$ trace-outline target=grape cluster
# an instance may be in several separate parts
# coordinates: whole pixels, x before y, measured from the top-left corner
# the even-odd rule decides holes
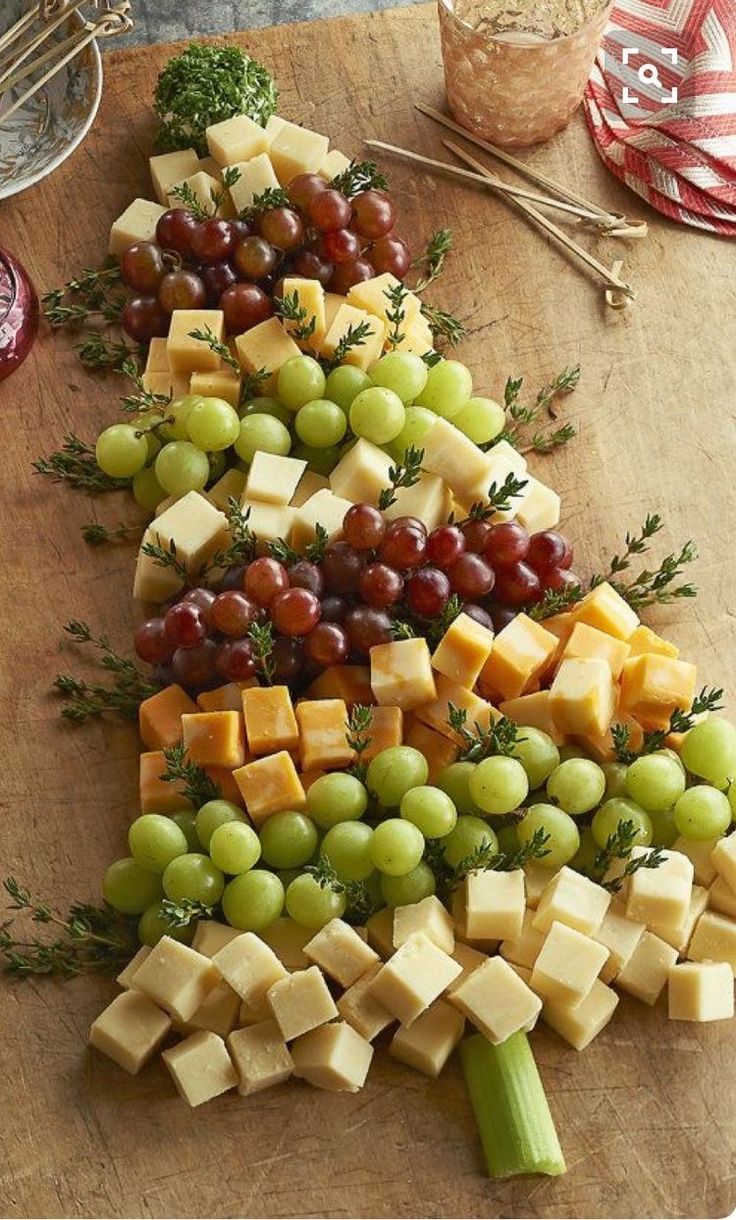
[[[125,251],[121,260],[122,279],[134,294],[125,305],[121,319],[124,330],[139,343],[167,334],[173,310],[209,307],[222,309],[228,334],[238,334],[269,318],[274,312],[273,296],[280,296],[281,279],[288,274],[317,280],[331,292],[345,294],[352,285],[388,271],[402,279],[412,261],[407,243],[393,233],[396,215],[393,200],[382,190],[366,189],[350,199],[317,174],[302,174],[294,178],[287,188],[288,204],[263,208],[249,217],[229,220],[216,216],[199,219],[188,207],[171,208],[158,219],[155,241],[138,241]]]

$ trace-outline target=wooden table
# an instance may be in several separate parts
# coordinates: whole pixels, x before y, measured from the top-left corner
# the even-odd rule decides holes
[[[91,978],[61,985],[42,980],[3,984],[0,1023],[0,1211],[9,1216],[721,1216],[736,1203],[736,1074],[733,1026],[690,1027],[625,999],[606,1032],[581,1057],[542,1027],[532,1037],[567,1157],[567,1176],[494,1185],[484,1177],[473,1121],[457,1068],[433,1083],[379,1055],[366,1089],[358,1096],[329,1096],[297,1084],[246,1101],[231,1095],[193,1113],[179,1102],[160,1064],[132,1079],[84,1048],[88,1023],[114,993],[114,984]],[[462,350],[481,390],[500,395],[507,373],[523,373],[534,390],[567,363],[582,363],[581,388],[563,407],[581,437],[555,457],[533,461],[534,470],[560,490],[580,572],[594,571],[651,509],[666,518],[661,554],[692,535],[700,544],[699,599],[650,616],[700,665],[702,681],[736,691],[734,560],[733,251],[726,242],[666,223],[605,173],[579,115],[568,130],[533,155],[534,164],[590,196],[650,221],[649,240],[626,247],[599,242],[604,261],[623,254],[640,298],[626,313],[606,311],[598,288],[500,202],[485,194],[387,162],[405,230],[417,248],[439,225],[451,225],[457,245],[434,299],[466,319],[470,334]],[[131,549],[89,551],[78,534],[85,520],[131,520],[130,505],[88,500],[33,476],[30,464],[72,427],[89,439],[114,418],[120,382],[86,376],[63,337],[44,333],[29,361],[0,391],[5,507],[3,606],[4,672],[0,852],[3,866],[49,900],[97,899],[99,874],[109,860],[125,853],[125,831],[135,808],[137,739],[132,729],[111,724],[75,729],[62,724],[48,687],[57,670],[80,667],[60,646],[61,623],[83,616],[127,650],[133,617]],[[351,155],[369,135],[442,156],[438,130],[411,108],[414,97],[441,103],[441,71],[434,13],[427,7],[254,32],[235,39],[275,71],[285,114],[326,132]],[[103,108],[86,143],[51,179],[0,207],[2,242],[20,255],[43,290],[102,259],[109,224],[135,194],[149,193],[146,167],[154,127],[146,104],[169,47],[108,54]]]

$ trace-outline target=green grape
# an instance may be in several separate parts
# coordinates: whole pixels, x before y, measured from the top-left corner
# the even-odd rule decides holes
[[[313,857],[318,843],[318,833],[315,825],[311,818],[300,812],[284,811],[271,815],[259,830],[261,849],[264,861],[272,867],[282,869],[296,868],[305,864]]]
[[[352,403],[349,412],[350,426],[355,435],[366,439],[377,445],[384,445],[397,437],[405,425],[405,407],[398,395],[391,390],[378,386],[372,386],[358,394]]]
[[[338,405],[326,399],[313,399],[298,410],[294,423],[296,433],[302,442],[314,448],[326,448],[338,444],[343,438],[347,429],[347,417]]]
[[[273,416],[286,426],[290,428],[293,417],[293,413],[276,398],[268,397],[257,397],[248,401],[240,413],[241,418],[254,414],[265,414]]]
[[[140,916],[137,930],[140,943],[151,947],[155,946],[164,935],[182,943],[190,944],[193,938],[197,921],[193,920],[183,927],[174,927],[161,915],[160,902],[156,901],[148,907]]]
[[[600,849],[589,827],[583,827],[579,832],[580,839],[579,846],[575,854],[569,862],[570,867],[590,878],[595,880],[595,862]]]
[[[303,870],[299,867],[293,868],[276,869],[276,874],[281,881],[285,891],[287,890],[292,881],[303,874]]]
[[[95,449],[96,462],[104,473],[114,478],[125,478],[133,476],[144,467],[148,459],[148,448],[145,436],[138,432],[135,427],[129,424],[115,424],[105,429],[98,437]]]
[[[284,456],[288,455],[291,447],[291,436],[287,427],[271,414],[254,413],[243,417],[240,423],[239,433],[234,443],[235,451],[243,461],[250,463],[258,450],[272,454]]]
[[[540,829],[550,836],[543,846],[548,854],[539,858],[537,862],[546,868],[557,869],[570,862],[578,851],[580,844],[580,836],[577,825],[572,817],[554,805],[543,803],[530,805],[516,829],[519,842],[522,847],[532,839],[533,835]]]
[[[141,867],[154,873],[162,874],[170,862],[177,857],[186,853],[188,848],[186,836],[171,818],[158,814],[145,814],[133,820],[128,833],[128,842],[131,855]]]
[[[552,738],[544,731],[528,726],[519,727],[519,734],[511,755],[521,763],[526,773],[530,788],[534,789],[541,786],[559,764],[559,752]]]
[[[290,917],[302,927],[318,930],[334,918],[339,918],[344,914],[346,907],[345,894],[334,890],[328,886],[322,887],[312,875],[305,873],[291,882],[286,892],[286,910]]]
[[[237,411],[226,400],[216,397],[199,397],[189,412],[186,423],[189,439],[199,448],[205,451],[221,451],[232,445],[238,437],[240,429],[240,421]]]
[[[224,874],[210,859],[208,855],[194,852],[180,855],[168,865],[163,875],[163,888],[165,896],[176,903],[185,900],[197,901],[212,907],[221,899],[224,886]]]
[[[634,846],[649,846],[652,841],[652,824],[648,814],[638,805],[629,799],[614,797],[608,799],[594,814],[591,825],[594,837],[600,847],[605,847],[609,836],[615,834],[620,823],[624,821],[634,822],[635,830]]]
[[[426,838],[443,838],[453,830],[457,821],[457,811],[450,797],[440,788],[427,785],[421,785],[409,790],[403,797],[400,804],[400,815],[417,827]]]
[[[353,401],[358,394],[372,385],[371,379],[365,371],[353,365],[340,365],[329,373],[326,380],[325,397],[338,405],[346,415]]]
[[[513,855],[518,851],[520,846],[515,823],[510,823],[496,829],[495,833],[498,845],[498,850],[508,855]]]
[[[523,766],[517,759],[501,755],[485,759],[477,765],[476,769],[469,782],[470,794],[484,813],[497,815],[507,813],[520,806],[529,792],[529,783]]]
[[[736,726],[722,718],[713,716],[695,725],[687,734],[682,745],[681,754],[682,761],[688,771],[719,788],[724,788],[729,780],[736,776]]]
[[[201,849],[201,844],[197,835],[196,828],[196,813],[192,810],[183,810],[171,815],[171,820],[181,829],[185,836],[187,843],[187,850],[190,852],[199,852]]]
[[[677,763],[684,772],[685,768],[681,758],[677,751],[671,748],[666,747],[658,751],[658,753],[670,758]]]
[[[422,859],[425,843],[424,837],[419,829],[410,822],[399,818],[390,818],[376,825],[371,842],[371,853],[374,865],[380,872],[393,876],[403,876],[412,871]]]
[[[140,915],[149,906],[160,899],[162,895],[161,876],[144,868],[132,857],[127,857],[111,863],[104,872],[102,882],[102,891],[105,901],[116,910],[126,915]]]
[[[166,406],[166,423],[162,423],[158,431],[161,437],[166,441],[185,441],[189,439],[187,424],[189,413],[193,407],[200,399],[200,395],[185,395]]]
[[[606,781],[605,794],[606,799],[619,796],[626,797],[628,793],[626,782],[626,778],[628,770],[628,764],[620,762],[610,762],[602,765]]]
[[[728,798],[732,813],[732,819],[736,822],[736,777],[731,782],[728,789]]]
[[[155,459],[155,475],[160,484],[169,495],[181,496],[191,491],[201,491],[208,481],[210,469],[207,455],[189,441],[176,441],[165,444]]]
[[[674,805],[685,789],[685,775],[681,766],[662,752],[656,752],[636,758],[629,766],[626,779],[627,790],[632,799],[648,812],[663,811]]]
[[[398,807],[404,795],[412,788],[426,783],[428,776],[428,764],[423,754],[410,746],[392,746],[380,752],[369,764],[366,777],[366,786],[384,808]]]
[[[344,455],[339,448],[331,446],[323,449],[316,448],[300,443],[294,447],[291,456],[307,462],[308,468],[327,478]]]
[[[412,905],[435,893],[436,889],[436,881],[431,868],[422,860],[411,872],[401,876],[391,876],[387,874],[380,874],[380,893],[386,905],[393,908],[400,906]]]
[[[396,461],[403,461],[406,450],[412,446],[419,449],[423,447],[424,439],[431,428],[436,422],[436,414],[424,407],[416,406],[408,406],[405,410],[405,423],[399,434],[386,447]]]
[[[165,489],[158,482],[154,466],[149,466],[137,472],[133,477],[132,489],[135,500],[142,508],[152,513],[167,496]]]
[[[128,422],[138,430],[144,432],[147,449],[146,465],[150,465],[161,447],[162,442],[157,434],[161,429],[164,417],[161,413],[151,411],[138,414],[130,417]]]
[[[341,879],[345,880],[362,881],[367,879],[374,870],[371,848],[373,829],[361,821],[348,821],[337,824],[327,831],[321,843],[321,853],[326,857]]]
[[[311,784],[307,793],[307,805],[310,816],[320,829],[326,830],[342,822],[360,819],[367,808],[368,798],[365,786],[357,777],[342,772],[332,772],[318,778]]]
[[[671,847],[679,836],[679,832],[674,817],[674,807],[665,810],[649,811],[649,815],[652,826],[652,845],[667,848]]]
[[[240,807],[232,802],[222,799],[213,799],[201,806],[196,815],[195,822],[196,832],[201,846],[205,851],[209,850],[211,837],[215,829],[221,825],[231,821],[246,821],[245,815]]]
[[[546,790],[548,798],[558,804],[566,813],[576,816],[589,811],[599,804],[605,793],[605,775],[601,767],[592,760],[572,758],[563,762],[552,772],[547,781]]]
[[[717,838],[725,834],[731,822],[732,811],[728,797],[716,788],[709,785],[696,785],[685,791],[676,802],[674,809],[674,821],[681,835],[686,838],[701,841]]]
[[[474,852],[482,847],[486,847],[491,854],[496,854],[498,850],[498,840],[495,832],[481,818],[470,815],[460,815],[455,827],[444,841],[443,858],[451,868],[456,868]]]
[[[307,354],[292,357],[283,364],[278,372],[277,388],[280,401],[291,411],[296,411],[309,401],[324,398],[326,390],[326,379],[324,371],[317,360]]]
[[[274,873],[261,869],[252,869],[233,878],[225,887],[222,899],[222,907],[225,918],[230,925],[243,931],[259,932],[270,926],[282,913],[284,906],[284,887],[280,879]]]
[[[451,799],[459,815],[467,815],[480,816],[482,812],[470,795],[469,783],[477,765],[469,761],[454,762],[441,770],[436,780],[436,785],[444,791]]]
[[[409,405],[424,390],[428,377],[428,369],[421,357],[415,354],[393,350],[382,356],[370,369],[370,379],[374,385],[386,388],[397,394],[404,404]]]
[[[212,862],[225,873],[233,875],[245,873],[255,865],[261,854],[261,846],[258,835],[254,829],[243,822],[231,821],[216,828],[211,835],[209,850]]]
[[[425,387],[416,399],[417,404],[428,408],[448,420],[453,420],[467,404],[472,394],[472,377],[469,369],[458,361],[442,359],[429,370]]]
[[[492,399],[484,397],[471,397],[453,418],[453,424],[477,445],[486,444],[500,435],[505,426],[506,419],[503,407]]]

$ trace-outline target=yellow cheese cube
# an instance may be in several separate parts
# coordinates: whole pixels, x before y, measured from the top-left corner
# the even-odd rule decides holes
[[[242,766],[245,760],[245,747],[242,716],[236,711],[205,712],[185,713],[182,717],[183,740],[189,760],[200,766],[218,766],[231,769]]]
[[[615,709],[616,691],[608,662],[599,659],[587,658],[577,658],[564,660],[558,670],[551,688],[550,704],[555,723],[560,731],[576,735],[602,736],[612,721]]]
[[[293,1061],[276,1022],[272,1019],[268,1019],[234,1031],[227,1037],[227,1045],[239,1079],[238,1091],[240,1095],[247,1096],[284,1082],[294,1071]]]
[[[450,496],[443,480],[436,474],[422,473],[417,482],[410,487],[401,487],[395,490],[395,501],[383,512],[387,520],[393,520],[402,516],[414,516],[423,522],[429,531],[446,522],[450,512]]]
[[[343,153],[337,149],[331,149],[326,155],[320,166],[318,172],[320,177],[324,178],[327,182],[331,182],[334,178],[343,173],[351,166],[351,160]]]
[[[499,956],[488,959],[448,996],[448,1000],[462,1012],[490,1042],[497,1045],[519,1030],[532,1028],[542,1008],[542,1002],[508,963]]]
[[[176,401],[190,392],[190,378],[188,373],[174,373],[168,370],[162,371],[147,371],[143,373],[141,380],[143,388],[150,394],[161,395]]]
[[[713,911],[707,910],[697,922],[687,953],[689,959],[695,961],[727,961],[736,976],[736,921]]]
[[[573,1004],[581,1002],[589,992],[608,956],[607,948],[590,937],[562,923],[555,921],[551,925],[532,969],[531,984],[534,991],[545,999]]]
[[[156,228],[158,221],[165,211],[165,207],[146,199],[136,198],[117,219],[111,227],[108,248],[110,254],[118,258],[133,244],[142,241],[155,242]]]
[[[462,973],[446,988],[446,995],[450,995],[477,969],[487,960],[487,956],[477,949],[460,941],[456,941],[452,954],[453,959],[462,967]]]
[[[666,984],[670,970],[677,960],[677,951],[650,931],[645,930],[630,958],[617,975],[616,982],[618,986],[646,1004],[654,1005]]]
[[[178,500],[157,517],[147,530],[145,535],[165,549],[171,549],[172,541],[175,547],[177,558],[189,572],[196,572],[226,540],[228,526],[227,517],[198,492],[192,490]]]
[[[285,300],[290,298],[295,300],[297,307],[306,311],[299,324],[284,318],[283,324],[286,331],[291,334],[297,329],[311,326],[311,332],[307,338],[301,339],[294,335],[295,340],[302,350],[319,352],[327,332],[325,313],[325,291],[319,280],[288,276],[283,279],[280,296]]]
[[[376,701],[380,704],[400,707],[404,710],[412,710],[436,699],[437,692],[431,666],[430,653],[425,639],[417,637],[374,646],[370,650],[370,682]]]
[[[364,1085],[373,1054],[373,1047],[348,1022],[336,1022],[311,1031],[296,1040],[291,1049],[296,1074],[316,1087],[335,1092],[356,1092]]]
[[[213,961],[222,976],[241,1000],[251,1007],[255,1007],[264,1000],[269,988],[280,979],[287,977],[287,971],[272,949],[261,938],[250,932],[245,932],[232,938],[215,953]]]
[[[219,166],[229,166],[249,159],[267,151],[270,142],[263,127],[245,114],[238,114],[230,118],[206,127],[205,134],[210,155],[215,158]]]
[[[346,1021],[365,1039],[370,1042],[395,1019],[371,993],[370,988],[383,963],[378,961],[338,998],[336,1003],[339,1014]]]
[[[238,1027],[251,1027],[260,1023],[273,1020],[273,1017],[271,1009],[265,996],[252,1006],[241,1000],[238,1022]]]
[[[531,969],[536,961],[545,939],[544,933],[537,930],[533,924],[533,909],[529,908],[524,912],[522,925],[520,934],[513,938],[504,939],[501,943],[499,949],[501,956],[511,963]]]
[[[409,322],[403,321],[401,328],[402,337],[395,346],[395,350],[408,352],[421,356],[434,349],[434,338],[431,326],[423,315],[420,313]]]
[[[552,875],[552,871],[533,860],[524,865],[526,897],[527,906],[536,910],[542,895],[550,881]]]
[[[462,735],[450,726],[450,703],[459,710],[466,712],[466,722],[469,727],[477,724],[486,728],[498,717],[492,705],[471,691],[439,673],[436,677],[436,698],[415,710],[416,717],[437,731],[448,737],[458,745],[463,745]]]
[[[573,612],[576,621],[585,623],[619,639],[628,641],[639,624],[639,618],[636,613],[608,582],[602,582],[587,594],[575,608]]]
[[[720,914],[736,919],[736,893],[726,881],[724,877],[719,875],[712,883],[708,890],[708,905]]]
[[[303,810],[306,805],[305,793],[292,759],[286,750],[257,759],[234,771],[233,776],[244,800],[251,820],[258,826],[273,813],[285,810]]]
[[[149,163],[152,182],[157,199],[161,205],[168,208],[168,198],[170,187],[197,172],[199,165],[198,155],[194,149],[190,148],[150,157]]]
[[[249,751],[255,755],[270,754],[280,750],[295,750],[299,743],[299,730],[288,687],[284,686],[254,687],[243,691],[243,712]]]
[[[505,940],[518,940],[522,933],[525,905],[524,873],[520,868],[510,871],[479,870],[470,873],[466,880],[465,909],[467,937],[472,940],[492,939]]]
[[[385,907],[371,915],[366,922],[366,928],[369,946],[373,947],[382,959],[387,960],[394,954],[393,933],[393,912],[391,908]]]
[[[217,309],[179,309],[172,312],[167,344],[167,358],[172,372],[214,371],[220,368],[220,357],[203,340],[190,337],[192,332],[208,328],[220,342],[224,335],[224,313]]]
[[[629,659],[624,665],[622,670],[620,704],[621,710],[636,718],[645,728],[668,728],[671,714],[675,709],[686,711],[691,707],[695,691],[697,669],[693,664],[659,654],[643,654]]]
[[[550,690],[542,690],[530,694],[524,695],[514,699],[503,701],[498,704],[499,712],[518,725],[537,728],[548,734],[557,745],[563,744],[566,738],[555,725],[551,711]]]
[[[600,976],[604,983],[611,983],[631,958],[645,930],[645,924],[627,919],[624,905],[617,900],[613,899],[599,927],[592,933],[593,938],[608,949],[609,955],[601,971]]]
[[[432,656],[432,665],[434,669],[461,686],[472,690],[492,650],[494,639],[493,632],[464,613],[460,613],[455,619],[442,637]]]
[[[248,475],[245,497],[249,502],[258,501],[285,506],[289,504],[308,464],[305,460],[258,451],[253,458]]]
[[[662,853],[664,861],[657,869],[640,868],[628,879],[626,913],[628,918],[645,923],[650,927],[655,924],[678,925],[685,919],[690,901],[694,872],[692,862],[684,855],[669,850]]]
[[[684,955],[691,939],[696,924],[708,905],[709,899],[709,891],[704,887],[693,885],[689,903],[683,918],[676,922],[650,922],[649,929],[677,950],[680,955]]]
[[[188,386],[190,393],[207,397],[214,397],[222,399],[235,408],[239,406],[240,394],[240,378],[230,366],[222,364],[218,369],[192,372]]]
[[[330,542],[341,537],[345,514],[352,505],[351,501],[335,495],[330,490],[324,489],[315,493],[300,507],[294,511],[291,542],[294,549],[301,552],[315,539],[318,525],[325,531]]]
[[[672,966],[669,975],[668,1000],[668,1014],[670,1019],[701,1022],[734,1018],[734,995],[733,974],[727,962],[704,962],[685,962]]]
[[[236,163],[230,168],[238,171],[240,176],[229,188],[231,200],[237,212],[242,213],[252,206],[256,196],[261,195],[267,190],[279,189],[279,183],[267,152],[262,152],[246,161]]]
[[[141,754],[139,761],[140,776],[139,780],[140,806],[142,813],[151,813],[172,814],[191,808],[191,802],[183,793],[183,781],[179,780],[169,783],[161,778],[166,772],[166,762],[162,751],[149,751]]]
[[[395,276],[387,272],[352,286],[347,293],[347,301],[351,306],[380,318],[386,327],[388,325],[388,312],[391,307],[388,292],[398,286],[400,282]],[[411,292],[407,292],[403,303],[404,315],[402,330],[411,325],[420,316],[421,299]]]
[[[465,1023],[463,1014],[446,1001],[438,999],[408,1027],[400,1027],[394,1036],[389,1048],[389,1054],[394,1058],[433,1078],[438,1077],[463,1035]]]
[[[289,1041],[335,1018],[338,1014],[324,978],[319,968],[314,965],[303,970],[297,971],[276,982],[267,993],[269,1003],[284,1039]]]
[[[513,519],[528,495],[527,464],[525,458],[507,442],[499,441],[485,456],[485,462],[478,478],[468,482],[465,487],[456,491],[456,495],[461,504],[468,509],[475,503],[486,503],[490,498],[492,493],[501,489],[510,474],[523,484],[518,493],[509,498],[509,508],[495,511],[492,518],[494,522]]]
[[[350,710],[356,704],[369,705],[374,703],[373,695],[370,683],[370,672],[367,666],[349,665],[338,665],[329,668],[315,679],[305,693],[305,697],[311,699],[336,698],[342,699]]]
[[[552,489],[529,475],[524,497],[520,500],[516,514],[516,519],[530,534],[544,530],[555,529],[560,520],[561,501],[559,495]]]
[[[162,1057],[171,1074],[180,1096],[193,1108],[237,1086],[238,1077],[222,1038],[212,1032],[200,1031],[162,1052]]]
[[[130,1074],[136,1074],[162,1043],[171,1028],[170,1018],[139,990],[129,989],[116,996],[91,1025],[89,1036],[89,1043],[110,1058]]]
[[[145,554],[141,548],[137,556],[134,579],[133,594],[134,599],[146,602],[160,603],[175,595],[183,588],[184,580],[173,568],[162,566],[153,558]],[[142,546],[147,543],[159,544],[159,540],[153,527],[149,526],[143,535]]]
[[[196,923],[192,946],[195,950],[206,957],[213,958],[217,952],[232,940],[242,934],[239,930],[214,920],[199,919]]]
[[[217,508],[224,512],[228,511],[230,499],[240,501],[244,493],[247,477],[245,472],[232,467],[224,473],[218,481],[209,488],[206,494],[208,500]]]
[[[377,974],[370,988],[370,993],[395,1017],[404,1025],[408,1025],[426,1009],[461,972],[461,966],[423,933],[419,932],[412,935],[397,949]]]
[[[167,354],[166,356],[166,337],[153,337],[149,342],[149,346],[147,355],[144,374],[155,373],[169,373]]]
[[[328,152],[329,142],[327,137],[291,122],[284,121],[278,127],[270,142],[270,157],[279,180],[282,186],[287,186],[294,177],[303,173],[317,173]]]
[[[124,968],[116,977],[116,981],[122,989],[127,990],[134,986],[134,976],[138,968],[145,961],[151,950],[149,946],[143,945]]]
[[[317,492],[325,489],[329,490],[329,481],[325,477],[307,469],[304,473],[294,493],[290,502],[291,507],[295,509],[300,507],[304,504]]]
[[[362,503],[377,504],[381,491],[389,486],[390,480],[391,459],[383,450],[364,438],[359,438],[343,456],[333,470],[329,479],[331,489],[336,495],[354,503]]]
[[[450,737],[437,732],[413,715],[407,719],[404,735],[404,744],[411,746],[423,754],[428,765],[428,783],[433,784],[442,770],[456,760],[459,748]]]
[[[402,744],[403,740],[403,713],[399,707],[379,706],[371,708],[371,721],[368,732],[370,740],[368,745],[361,755],[362,762],[368,762],[385,749]]]
[[[403,906],[396,907],[394,911],[393,938],[394,947],[398,948],[414,934],[421,932],[446,953],[452,955],[454,948],[454,921],[444,905],[435,895],[430,895],[418,902]]]
[[[322,355],[330,358],[334,356],[339,344],[351,332],[364,325],[368,327],[362,339],[349,347],[341,362],[366,370],[381,356],[386,332],[381,322],[374,315],[348,304],[340,306],[324,337],[320,350]]]
[[[259,933],[260,937],[273,951],[288,971],[306,968],[311,964],[303,949],[313,935],[312,930],[302,927],[285,915],[277,919],[266,929]]]
[[[610,1021],[619,1001],[618,995],[600,979],[595,979],[591,989],[581,1002],[573,1004],[552,1000],[545,1001],[542,1015],[547,1024],[579,1052],[585,1049]]]
[[[211,990],[200,1007],[187,1023],[187,1031],[204,1030],[217,1034],[224,1039],[238,1025],[240,999],[227,982],[221,981]]]
[[[237,682],[232,682],[208,691],[201,692],[196,699],[197,706],[203,711],[209,712],[218,711],[237,711],[242,713],[242,691],[258,684],[257,678],[253,678]]]
[[[197,165],[198,169],[206,173],[215,179],[221,184],[223,180],[223,169],[212,156],[199,158]]]
[[[629,644],[585,623],[576,622],[562,652],[562,659],[587,657],[604,659],[609,664],[614,679],[618,679],[630,651]]]
[[[305,956],[322,969],[325,974],[332,978],[343,988],[351,987],[370,969],[379,964],[378,954],[364,941],[354,928],[339,918],[334,918],[318,931],[304,947]]]
[[[437,475],[444,480],[456,495],[464,495],[466,488],[485,476],[487,465],[486,455],[467,437],[457,428],[444,418],[438,417],[423,439],[424,458],[422,463],[424,470]]]
[[[265,131],[270,144],[276,135],[288,122],[278,114],[273,114],[268,120],[265,126]]]
[[[640,623],[628,640],[631,657],[643,654],[658,654],[677,659],[679,655],[679,650],[676,645],[658,635],[650,628]]]
[[[611,901],[611,895],[607,890],[567,866],[563,866],[551,879],[541,895],[533,922],[534,928],[543,933],[548,932],[555,920],[589,936],[594,936],[602,923]]]
[[[711,853],[710,860],[713,867],[732,889],[736,889],[736,833],[732,833],[716,841]]]
[[[141,702],[138,715],[139,731],[142,741],[149,751],[162,750],[176,745],[183,740],[182,715],[196,711],[196,706],[180,685],[172,684]]]
[[[523,695],[535,682],[555,654],[558,644],[556,637],[522,611],[495,636],[489,657],[482,670],[479,681],[481,691],[489,696],[498,695],[507,700]]]
[[[181,1021],[188,1021],[200,1007],[213,987],[220,981],[220,972],[210,959],[168,936],[164,936],[153,948],[146,960],[139,968],[136,974],[136,984],[138,989],[143,992],[155,1003]]]
[[[644,735],[643,730],[637,721],[628,716],[615,716],[615,724],[611,724],[602,735],[578,735],[577,741],[591,758],[601,764],[616,761],[617,757],[616,747],[613,736],[613,728],[617,725],[623,726],[629,730],[628,744],[631,751],[638,752],[642,747]]]
[[[300,753],[302,769],[306,771],[318,769],[326,770],[345,768],[353,761],[354,754],[347,742],[347,707],[343,700],[336,699],[304,700],[296,706],[296,715],[300,736]]]
[[[339,309],[342,305],[347,304],[347,297],[337,293],[326,292],[324,300],[325,310],[325,327],[327,332],[330,328]]]
[[[236,337],[235,342],[237,357],[244,372],[252,373],[264,370],[269,374],[269,378],[261,384],[261,393],[267,394],[276,386],[276,375],[286,361],[300,354],[300,350],[295,342],[286,332],[280,320],[275,316],[265,320]]]
[[[200,208],[208,215],[224,214],[221,182],[217,177],[200,168],[194,173],[171,185],[168,194],[168,208],[187,206],[182,196],[182,191],[187,189],[191,192]]]
[[[247,520],[248,526],[257,539],[259,554],[268,553],[266,544],[277,539],[288,540],[292,532],[296,514],[294,509],[287,505],[277,505],[243,499],[241,503],[241,509],[248,514]]]

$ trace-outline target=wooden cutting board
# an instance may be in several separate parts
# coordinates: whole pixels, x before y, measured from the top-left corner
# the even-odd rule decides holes
[[[152,1064],[135,1080],[84,1048],[88,1024],[115,992],[112,982],[85,978],[68,984],[3,981],[0,1009],[0,1211],[9,1216],[504,1216],[722,1216],[734,1206],[736,1061],[733,1024],[702,1027],[667,1022],[664,1013],[625,1000],[605,1033],[580,1056],[542,1027],[532,1037],[570,1170],[562,1179],[492,1183],[484,1177],[474,1124],[456,1067],[433,1083],[379,1055],[363,1093],[333,1097],[296,1084],[247,1100],[231,1095],[192,1113],[177,1098],[163,1067]],[[699,599],[650,615],[699,664],[702,683],[724,685],[736,707],[734,496],[734,249],[724,241],[667,223],[605,173],[579,115],[569,129],[530,157],[542,170],[605,204],[650,221],[650,237],[629,247],[601,241],[596,249],[605,262],[621,256],[640,297],[626,313],[606,311],[598,287],[504,205],[482,192],[387,162],[405,233],[417,249],[439,225],[451,225],[457,246],[433,298],[465,319],[470,333],[460,355],[472,366],[479,391],[500,395],[507,375],[523,373],[532,391],[568,363],[582,363],[581,387],[562,408],[581,436],[558,456],[533,460],[533,471],[560,490],[580,572],[595,571],[651,510],[666,519],[661,555],[692,535],[700,544]],[[44,333],[23,369],[0,387],[4,506],[2,810],[0,841],[2,867],[53,901],[97,900],[101,869],[121,853],[135,805],[137,740],[134,729],[111,724],[75,729],[62,724],[48,687],[56,672],[83,664],[60,645],[62,623],[84,617],[127,651],[133,622],[131,548],[89,551],[79,536],[84,521],[134,519],[128,501],[90,501],[31,474],[31,459],[53,449],[69,428],[90,439],[114,417],[121,382],[86,376],[64,337]],[[235,35],[235,40],[275,72],[285,115],[324,131],[351,156],[369,135],[443,157],[439,131],[411,107],[416,97],[441,105],[442,84],[435,12],[429,6]],[[49,180],[0,206],[1,241],[22,258],[43,290],[102,260],[109,224],[135,194],[148,194],[147,159],[154,129],[148,105],[156,75],[173,48],[155,46],[106,56],[103,106],[87,142]]]

